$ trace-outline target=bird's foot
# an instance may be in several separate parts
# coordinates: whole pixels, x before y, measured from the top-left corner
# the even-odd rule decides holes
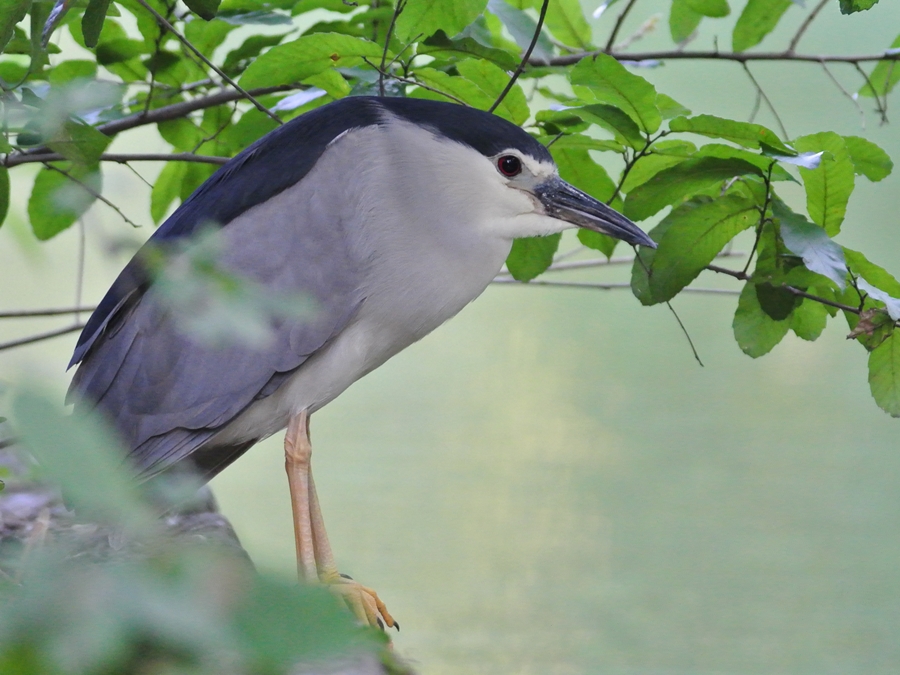
[[[325,576],[320,580],[327,585],[330,591],[342,599],[360,622],[366,625],[377,626],[383,630],[387,627],[400,629],[399,623],[389,613],[384,603],[373,589],[363,586],[348,576],[334,572]]]

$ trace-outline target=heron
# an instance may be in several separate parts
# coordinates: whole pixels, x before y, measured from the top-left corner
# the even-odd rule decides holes
[[[327,103],[278,127],[225,163],[170,215],[124,268],[84,326],[69,366],[78,365],[68,393],[77,410],[97,410],[112,424],[122,440],[136,478],[144,481],[179,468],[193,471],[206,482],[259,441],[284,429],[285,462],[291,498],[298,573],[301,580],[326,584],[341,596],[362,623],[399,627],[375,591],[339,573],[329,544],[311,470],[310,417],[359,379],[448,320],[481,294],[501,269],[516,238],[549,235],[577,227],[604,233],[633,245],[655,247],[655,242],[626,217],[562,179],[548,149],[523,129],[493,114],[462,105],[418,98],[358,96]],[[310,311],[269,317],[270,338],[257,344],[207,341],[186,329],[158,284],[160,267],[175,265],[202,237],[213,239],[217,267],[272,294],[297,293],[310,300]]]

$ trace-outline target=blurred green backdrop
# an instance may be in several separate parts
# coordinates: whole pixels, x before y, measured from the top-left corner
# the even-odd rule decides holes
[[[341,570],[376,588],[404,627],[395,646],[426,675],[488,674],[884,674],[900,672],[900,426],[877,408],[867,392],[865,351],[844,341],[845,323],[839,316],[816,344],[791,336],[758,362],[741,354],[730,333],[736,296],[683,295],[674,302],[707,367],[698,367],[672,316],[663,308],[642,308],[628,291],[594,291],[496,286],[453,321],[357,384],[313,420],[317,484]],[[280,437],[256,447],[213,483],[222,507],[259,566],[292,575],[295,561]],[[35,242],[20,216],[0,229],[1,309],[68,306],[76,295],[78,227],[43,245]],[[861,116],[817,64],[754,64],[752,68],[793,136],[824,130],[860,135]],[[748,118],[756,93],[737,63],[673,62],[641,74],[695,112]],[[898,174],[876,185],[859,180],[839,242],[849,247],[880,251],[871,259],[898,274]],[[802,53],[876,53],[892,42],[900,25],[900,6],[886,0],[868,12],[842,18],[834,1],[799,45]],[[97,302],[130,252],[151,230],[131,230],[100,204],[85,219],[88,276],[82,293],[86,303]],[[69,378],[63,372],[75,338],[71,336],[0,354],[0,379],[10,382],[43,377],[62,392]],[[146,224],[149,188],[127,169],[110,169],[105,193],[137,221]],[[667,47],[665,0],[641,0],[629,16],[623,37],[657,13],[660,25],[640,43],[640,50]],[[863,99],[870,138],[900,160],[900,137],[895,126],[879,127],[871,99]],[[693,48],[729,47],[732,19],[705,23]],[[64,324],[43,319],[0,323],[0,342]],[[805,14],[792,7],[782,25],[760,48],[782,49]],[[860,85],[851,68],[831,67],[850,92]],[[594,280],[626,280],[626,267],[590,273]],[[618,6],[598,21],[598,35],[609,30]],[[151,180],[160,167],[144,164],[140,173]],[[158,139],[144,130],[143,141],[151,152]],[[703,275],[697,285],[723,283]],[[765,109],[758,121],[775,126]],[[15,170],[18,187],[28,169]]]

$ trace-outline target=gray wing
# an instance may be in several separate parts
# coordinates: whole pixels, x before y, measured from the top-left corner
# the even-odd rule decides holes
[[[102,334],[98,335],[79,367],[71,385],[78,407],[98,407],[113,423],[130,449],[131,458],[144,475],[152,475],[191,455],[253,401],[271,394],[288,376],[343,329],[362,303],[358,265],[348,248],[338,217],[319,199],[309,199],[298,193],[315,188],[302,182],[265,203],[251,209],[211,235],[221,253],[216,265],[229,274],[257,283],[274,294],[293,294],[309,301],[310,310],[293,317],[273,315],[268,319],[271,339],[264,346],[235,343],[216,346],[189,333],[155,284],[122,300]]]

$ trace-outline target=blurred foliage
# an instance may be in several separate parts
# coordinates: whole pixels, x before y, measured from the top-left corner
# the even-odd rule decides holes
[[[382,632],[357,626],[348,610],[326,588],[295,584],[255,572],[242,550],[228,542],[196,537],[177,539],[168,534],[157,514],[163,507],[163,493],[136,486],[120,464],[122,453],[108,431],[94,419],[67,416],[45,397],[30,391],[14,392],[10,406],[16,435],[40,463],[41,476],[61,486],[67,505],[74,509],[79,522],[68,528],[52,527],[38,544],[33,532],[26,541],[5,535],[0,542],[0,673],[20,675],[159,673],[200,674],[271,674],[296,672],[299,665],[369,654],[390,661]],[[198,486],[167,492],[168,498],[180,501]]]

